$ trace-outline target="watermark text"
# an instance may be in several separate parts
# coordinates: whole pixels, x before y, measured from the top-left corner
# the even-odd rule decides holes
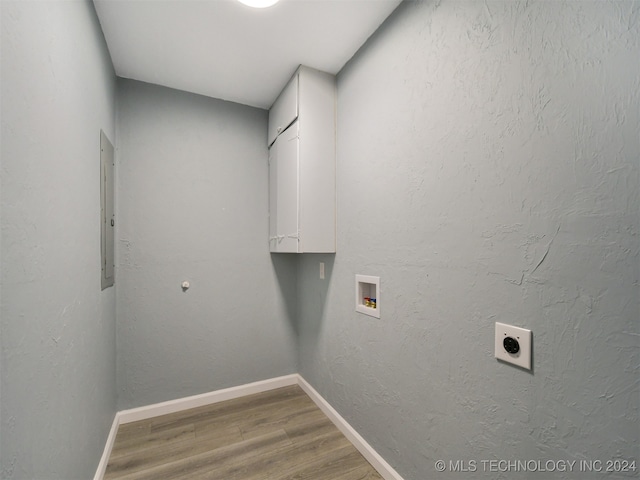
[[[455,472],[459,473],[470,472],[538,472],[542,473],[551,472],[594,472],[598,473],[607,472],[623,473],[628,472],[637,472],[638,468],[635,460],[616,459],[612,460],[510,460],[502,459],[456,460],[437,460],[434,465],[435,470],[439,472]]]

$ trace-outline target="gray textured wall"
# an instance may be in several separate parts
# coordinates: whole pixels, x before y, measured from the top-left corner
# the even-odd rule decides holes
[[[617,457],[639,461],[639,257],[640,59],[639,3],[631,1],[596,2],[446,1],[404,3],[338,76],[338,254],[332,256],[304,256],[299,270],[300,371],[407,480],[440,478],[433,468],[436,459],[478,461],[476,473],[440,474],[444,478],[601,478],[604,474],[484,472],[480,460],[610,460]],[[530,373],[495,360],[492,353],[495,321],[531,328],[534,336],[534,371]],[[354,274],[380,275],[382,295],[381,320],[354,312]],[[329,280],[318,280],[318,260],[327,262]]]
[[[131,81],[120,81],[118,124],[117,260],[119,408],[127,408],[299,371],[408,479],[436,478],[434,460],[607,460],[617,457],[640,460],[639,407],[639,142],[640,43],[638,2],[462,2],[406,2],[339,75],[338,188],[338,254],[270,257],[267,250],[266,112]],[[94,473],[115,408],[115,289],[99,292],[99,128],[115,141],[113,73],[90,2],[2,2],[1,256],[0,459],[2,478],[88,479]],[[534,373],[525,372],[493,359],[493,324],[495,320],[531,328],[534,334]],[[354,274],[380,275],[383,292],[380,321],[354,312]],[[528,477],[524,474],[486,472],[481,464],[464,478]],[[530,478],[585,478],[584,472],[528,474]],[[318,280],[318,261],[325,261],[327,280]],[[185,278],[193,285],[186,293],[179,288]]]
[[[287,307],[295,303],[295,258],[271,258],[268,249],[268,154],[266,145],[267,111],[132,81],[119,80],[117,173],[118,177],[117,287],[118,384],[120,409],[144,405],[296,372],[296,340],[294,318]],[[184,293],[180,287],[183,279],[191,282],[191,288]]]
[[[115,76],[91,2],[87,1],[14,2],[2,0],[1,18],[1,195],[1,285],[0,327],[1,333],[0,477],[6,479],[88,479],[95,473],[116,409],[115,349],[115,309],[114,288],[100,292],[100,128],[115,142]]]

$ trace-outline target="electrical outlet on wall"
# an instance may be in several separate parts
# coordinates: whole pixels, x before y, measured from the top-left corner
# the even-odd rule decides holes
[[[531,370],[531,364],[532,350],[531,345],[532,331],[526,329],[496,322],[495,325],[495,357],[506,362]]]

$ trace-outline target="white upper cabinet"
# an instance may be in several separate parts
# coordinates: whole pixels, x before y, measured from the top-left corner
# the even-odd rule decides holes
[[[269,243],[271,252],[304,253],[334,253],[336,249],[336,98],[335,76],[301,66],[287,85],[270,110],[268,135],[270,148],[269,155]]]

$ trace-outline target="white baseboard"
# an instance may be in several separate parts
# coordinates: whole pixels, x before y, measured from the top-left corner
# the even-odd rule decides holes
[[[338,412],[299,374],[299,385],[305,392],[356,448],[385,480],[403,480],[401,476],[390,466]]]
[[[119,412],[121,424],[147,419],[188,409],[216,403],[283,387],[297,384],[299,375],[295,374],[289,375],[243,385],[178,399],[127,410]]]
[[[118,427],[120,423],[119,413],[118,411],[115,415],[107,440],[103,454],[100,461],[95,475],[93,480],[102,480],[104,476],[108,462],[115,440]]]
[[[102,480],[106,469],[119,425],[202,406],[216,403],[292,385],[299,385],[314,402],[378,472],[386,480],[403,480],[401,476],[378,454],[315,389],[298,374],[289,375],[202,394],[117,412],[100,462],[93,480]]]

